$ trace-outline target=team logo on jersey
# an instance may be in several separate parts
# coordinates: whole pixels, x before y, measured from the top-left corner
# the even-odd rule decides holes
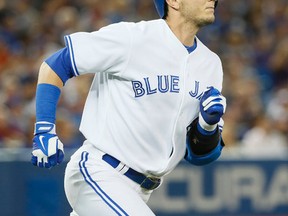
[[[179,76],[169,75],[158,75],[156,80],[153,80],[153,83],[150,77],[147,77],[142,80],[144,81],[132,81],[132,85],[134,93],[135,93],[135,97],[140,97],[146,95],[150,95],[158,93],[169,93],[167,92],[174,93],[179,93],[180,89],[179,84]]]

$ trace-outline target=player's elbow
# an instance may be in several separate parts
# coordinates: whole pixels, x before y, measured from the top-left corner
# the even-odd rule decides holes
[[[45,62],[44,61],[40,67],[38,79],[38,84],[42,83],[46,83],[54,85],[60,88],[63,86],[63,82],[59,76],[54,70],[52,70],[50,66]]]

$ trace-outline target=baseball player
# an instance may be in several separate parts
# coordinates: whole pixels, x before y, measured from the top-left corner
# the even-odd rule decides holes
[[[55,123],[56,109],[61,89],[68,79],[88,73],[95,74],[84,108],[80,129],[86,139],[82,146],[72,155],[65,172],[65,192],[73,211],[70,216],[115,215],[140,215],[149,216],[154,214],[146,204],[152,192],[160,186],[165,176],[175,168],[182,158],[195,165],[204,165],[216,160],[220,155],[224,144],[221,137],[223,123],[222,119],[226,106],[225,98],[221,94],[223,75],[221,62],[218,56],[207,48],[195,34],[202,27],[214,22],[214,10],[217,4],[217,0],[155,0],[154,2],[161,19],[133,23],[123,22],[110,25],[92,33],[80,32],[65,36],[66,46],[45,60],[40,68],[36,96],[36,120],[31,161],[36,166],[49,168],[61,163],[64,157],[63,145],[57,136]]]

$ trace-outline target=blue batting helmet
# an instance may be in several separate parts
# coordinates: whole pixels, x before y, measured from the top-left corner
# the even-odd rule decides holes
[[[161,19],[162,18],[163,18],[165,14],[165,8],[166,0],[154,0],[154,3],[157,11]]]
[[[165,7],[166,3],[167,5],[166,0],[154,0],[154,3],[157,11],[160,17],[161,18],[162,18],[166,15],[165,12],[166,14]],[[215,0],[215,9],[217,5],[218,4],[218,0]]]

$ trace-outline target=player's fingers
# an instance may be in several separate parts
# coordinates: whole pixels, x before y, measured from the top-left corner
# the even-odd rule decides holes
[[[32,155],[38,157],[38,160],[40,158],[44,158],[46,155],[39,149],[34,150],[32,151]]]
[[[48,162],[49,163],[44,163],[44,168],[51,168],[52,167],[50,163]]]
[[[40,159],[39,157],[37,160],[37,166],[41,168],[43,168],[44,167],[43,158]]]
[[[64,159],[64,147],[62,142],[58,139],[57,146],[57,150],[58,148],[57,153],[57,163],[61,163]]]
[[[203,106],[209,105],[208,104],[212,101],[221,101],[226,102],[226,98],[222,95],[221,94],[217,94],[212,96],[211,96],[207,98],[202,102]]]
[[[41,168],[50,168],[51,166],[49,162],[47,157],[46,156],[41,158],[38,157],[37,160],[37,166]]]
[[[213,106],[208,110],[207,109],[207,113],[211,115],[215,114],[220,115],[218,114],[222,115],[224,113],[224,109],[222,105],[218,104]]]
[[[204,107],[210,104],[212,100],[213,101],[220,101],[221,99],[222,98],[218,95],[214,96],[211,96],[207,98],[207,99],[202,102],[203,107]]]
[[[44,163],[45,168],[48,168],[56,166],[56,165],[61,163],[63,161],[64,157],[64,152],[62,150],[58,149],[57,153],[53,155],[48,158],[48,162],[46,163]]]
[[[51,166],[51,162],[48,157],[45,156],[43,159],[43,167],[46,168],[50,168]]]
[[[208,109],[216,104],[219,104],[223,106],[224,112],[225,112],[226,105],[226,101],[225,97],[221,96],[223,97],[217,96],[219,97],[213,97],[209,98],[205,101],[202,104],[204,108],[204,111],[208,110]],[[205,102],[207,103],[204,103]]]
[[[64,151],[63,151],[59,149],[57,153],[57,162],[60,163],[64,160]]]
[[[31,161],[33,165],[40,167],[43,167],[43,159],[45,156],[43,152],[39,149],[35,149],[37,150],[33,150],[32,153]]]
[[[209,111],[209,113],[213,112],[209,110],[213,110],[213,107],[215,109],[219,109],[221,107],[222,110],[224,110],[224,107],[222,103],[218,102],[211,102],[208,106],[204,107],[204,109],[202,110],[206,111],[204,112]]]
[[[51,156],[50,156],[48,160],[48,162],[50,166],[49,168],[57,165],[57,155],[55,154]]]
[[[33,155],[32,155],[31,159],[31,163],[35,166],[37,166],[37,157]]]

